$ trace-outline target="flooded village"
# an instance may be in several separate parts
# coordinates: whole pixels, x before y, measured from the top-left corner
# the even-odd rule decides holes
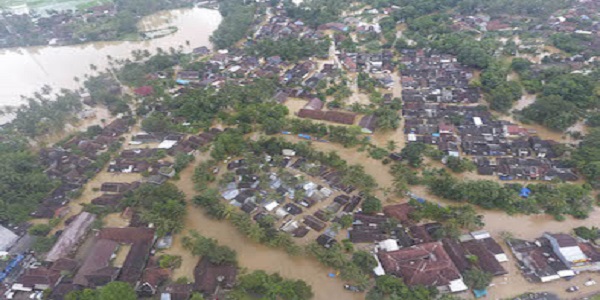
[[[579,105],[577,118],[561,131],[535,119],[530,111],[554,96],[530,82],[549,85],[565,76],[592,76],[598,70],[596,53],[580,50],[582,58],[551,46],[555,32],[585,35],[582,45],[593,46],[600,37],[599,16],[583,11],[600,7],[585,0],[554,12],[530,32],[539,32],[547,40],[528,38],[515,24],[523,20],[504,15],[462,12],[461,7],[438,21],[452,31],[495,41],[485,68],[439,43],[421,41],[415,32],[433,30],[434,23],[417,25],[394,0],[379,4],[331,0],[336,9],[321,8],[317,1],[292,2],[222,0],[218,5],[188,1],[194,8],[167,10],[138,18],[138,31],[178,29],[145,41],[102,41],[70,46],[58,45],[0,49],[0,65],[17,71],[1,84],[0,103],[18,108],[3,109],[5,120],[0,136],[1,163],[6,172],[0,191],[0,299],[89,299],[110,299],[109,292],[126,299],[597,299],[600,292],[600,217],[597,175],[585,167],[596,164],[594,145],[591,117],[597,107]],[[43,18],[22,9],[3,14],[4,18],[50,19],[115,18],[115,5],[89,7],[85,12],[57,11]],[[61,25],[48,33],[73,38]],[[585,95],[590,102],[597,101],[597,84]],[[10,27],[7,34],[0,42],[12,46]],[[514,96],[506,108],[502,102],[507,94]],[[510,60],[525,59],[521,70]],[[560,83],[574,93],[584,90]],[[11,184],[23,190],[9,194]],[[305,13],[319,7],[316,17]],[[585,15],[590,22],[573,22]],[[27,100],[18,96],[37,93]],[[509,86],[519,81],[517,92]]]

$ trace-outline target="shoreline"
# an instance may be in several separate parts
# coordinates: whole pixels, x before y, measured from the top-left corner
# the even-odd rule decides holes
[[[90,65],[95,65],[99,71],[112,67],[107,55],[114,60],[131,59],[133,50],[147,50],[154,54],[157,48],[167,49],[170,47],[182,45],[185,53],[190,52],[193,48],[203,46],[212,47],[209,38],[221,22],[222,17],[216,9],[194,7],[190,8],[161,11],[144,18],[137,23],[140,31],[158,30],[167,27],[178,27],[177,31],[167,35],[146,40],[93,42],[69,46],[41,46],[0,49],[0,62],[9,72],[14,70],[13,75],[0,84],[0,100],[0,107],[8,106],[15,108],[27,103],[21,98],[34,96],[45,84],[51,87],[56,91],[63,88],[71,90],[76,90],[82,87],[82,82],[75,82],[74,77],[83,78],[86,74],[93,75],[97,72],[90,69]],[[7,123],[15,117],[8,115],[0,117],[0,124]],[[190,42],[188,47],[186,41]]]

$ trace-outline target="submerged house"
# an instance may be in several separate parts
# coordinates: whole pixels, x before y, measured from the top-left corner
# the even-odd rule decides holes
[[[435,287],[442,292],[460,292],[468,289],[464,282],[460,273],[454,263],[446,252],[441,242],[432,242],[388,252],[382,251],[378,252],[378,258],[386,274],[393,275],[403,279],[408,286],[430,286]]]

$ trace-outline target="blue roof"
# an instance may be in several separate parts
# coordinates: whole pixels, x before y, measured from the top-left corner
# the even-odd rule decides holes
[[[487,296],[488,293],[487,290],[473,290],[473,292],[476,298],[480,298],[486,296]]]
[[[523,187],[520,192],[520,196],[526,198],[528,198],[530,196],[531,192],[531,190],[526,187]]]

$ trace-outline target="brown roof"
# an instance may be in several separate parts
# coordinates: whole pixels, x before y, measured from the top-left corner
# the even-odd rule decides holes
[[[368,129],[369,131],[374,132],[376,128],[377,122],[377,118],[375,115],[371,114],[372,115],[366,115],[362,117],[359,123],[359,126],[364,129]]]
[[[110,240],[125,244],[132,244],[131,248],[125,260],[120,274],[118,278],[119,280],[134,284],[139,280],[145,267],[152,246],[154,242],[154,229],[150,228],[134,227],[129,227],[125,228],[104,228],[99,233],[99,238]]]
[[[576,240],[571,236],[567,234],[561,234],[563,233],[559,234],[549,234],[549,236],[553,237],[557,242],[560,247],[571,247],[578,246],[578,244]]]
[[[322,231],[326,226],[326,224],[315,217],[311,215],[307,215],[304,219],[304,224],[306,224],[306,225],[314,230],[318,231]]]
[[[481,269],[496,276],[507,274],[507,271],[503,268],[495,257],[495,255],[488,250],[484,242],[477,240],[471,240],[462,243],[464,247],[469,254],[477,256],[477,260],[476,263],[479,267]]]
[[[164,290],[165,293],[169,293],[171,297],[171,300],[188,300],[192,294],[193,286],[192,284],[178,284],[175,283],[168,285]]]
[[[324,119],[327,121],[344,124],[349,125],[355,124],[354,123],[356,115],[353,113],[344,112],[338,111],[327,111],[326,110]]]
[[[469,269],[471,264],[467,258],[467,253],[462,245],[458,241],[451,239],[446,238],[442,240],[443,246],[445,250],[454,263],[458,270],[462,273]]]
[[[415,226],[417,225],[409,227],[410,234],[411,236],[417,244],[422,243],[428,243],[433,241],[433,239],[427,231],[423,226]]]
[[[304,109],[316,110],[320,110],[322,109],[324,105],[323,101],[317,98],[312,98],[304,107]]]
[[[52,270],[72,272],[76,270],[79,265],[77,261],[72,259],[64,258],[62,258],[57,260],[52,264],[51,268]]]
[[[150,228],[136,227],[129,227],[125,228],[103,228],[99,233],[98,237],[101,239],[106,239],[125,244],[133,244],[144,241],[151,240],[154,238],[154,229]]]
[[[322,110],[302,109],[298,111],[297,116],[301,118],[307,118],[317,120],[323,120],[325,116],[325,112],[321,111]]]
[[[410,286],[418,285],[429,286],[443,286],[447,285],[454,280],[460,279],[461,275],[440,242],[432,242],[401,249],[396,251],[388,252],[381,251],[377,254],[386,273],[402,277],[405,283]]]
[[[205,294],[212,295],[216,292],[218,286],[227,289],[231,289],[235,283],[237,275],[237,268],[233,265],[217,265],[212,263],[207,259],[201,259],[194,270],[195,285],[195,289]]]
[[[46,268],[29,268],[19,277],[20,278],[16,281],[24,286],[32,288],[37,285],[43,285],[53,287],[61,276],[60,271],[53,270]]]
[[[403,223],[409,222],[410,220],[410,214],[414,211],[414,207],[412,206],[408,203],[404,203],[402,204],[393,205],[385,206],[383,209],[384,214],[388,217],[393,218]]]
[[[81,286],[90,287],[89,276],[93,275],[104,268],[110,266],[110,261],[113,254],[118,248],[119,244],[114,241],[104,239],[100,239],[95,243],[91,253],[86,258],[81,267],[73,279],[73,283]]]

